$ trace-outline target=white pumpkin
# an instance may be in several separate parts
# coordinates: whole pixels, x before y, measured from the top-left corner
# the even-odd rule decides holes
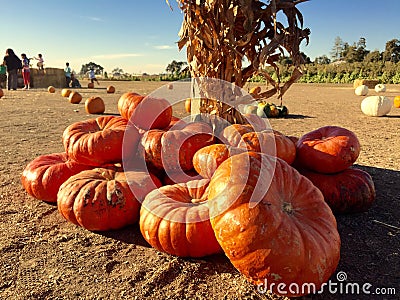
[[[392,102],[388,97],[384,96],[369,96],[364,99],[361,103],[361,110],[365,115],[372,116],[382,116],[387,115],[390,111],[392,106]]]
[[[368,86],[364,85],[362,85],[358,86],[355,90],[355,94],[358,96],[365,96],[367,95],[369,91]]]
[[[383,84],[377,84],[375,87],[375,92],[379,93],[387,91],[386,90],[386,86]]]
[[[258,116],[262,118],[266,118],[267,116],[265,115],[264,108],[267,105],[263,103],[259,103],[257,109],[256,113],[257,115]]]

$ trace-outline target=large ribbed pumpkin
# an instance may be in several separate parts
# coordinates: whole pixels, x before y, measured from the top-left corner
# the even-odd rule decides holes
[[[149,193],[143,202],[140,212],[140,229],[143,236],[150,245],[159,250],[175,256],[190,257],[200,257],[221,252],[221,248],[215,238],[214,232],[209,221],[209,210],[207,205],[208,193],[207,188],[209,179],[201,179],[179,184],[164,186]]]
[[[334,272],[338,264],[340,256],[340,239],[335,218],[331,210],[324,200],[322,193],[305,177],[285,162],[268,155],[252,152],[234,155],[221,164],[215,172],[209,185],[209,203],[211,221],[217,240],[232,263],[248,280],[255,284],[272,284],[276,287],[280,284],[296,284],[300,287],[304,284],[315,284],[317,290],[327,281]],[[300,289],[298,293],[289,291],[285,296],[299,296],[306,293]],[[279,292],[275,288],[272,292]]]
[[[372,205],[376,196],[374,183],[370,174],[363,170],[352,167],[341,172],[330,174],[323,174],[307,170],[300,170],[301,173],[312,181],[315,186],[321,190],[325,200],[331,208],[334,213],[342,214],[349,213],[357,213],[367,211]]]
[[[149,96],[144,96],[131,92],[122,94],[118,101],[118,109],[122,117],[131,122],[136,126],[144,130],[155,129],[162,129],[166,127],[170,124],[172,116],[172,106],[166,99]]]
[[[322,173],[334,173],[342,171],[351,166],[358,158],[360,151],[360,143],[355,133],[345,128],[337,126],[325,126],[302,135],[296,145],[296,153],[297,157],[296,161],[299,165],[311,170]]]
[[[214,138],[211,127],[208,124],[200,122],[184,123],[179,122],[167,131],[155,129],[145,132],[141,138],[138,148],[139,157],[148,163],[152,164],[156,168],[165,170],[169,172],[179,170],[187,171],[193,169],[193,164],[192,160],[195,152],[201,148],[214,143]]]
[[[96,166],[101,166],[110,163],[118,163],[122,161],[122,153],[123,141],[126,148],[123,150],[129,153],[134,153],[139,140],[139,134],[136,128],[132,126],[127,127],[127,120],[120,117],[112,116],[103,116],[95,119],[91,119],[74,123],[68,126],[63,133],[63,144],[66,152],[69,157],[81,163]]]
[[[57,201],[58,209],[65,219],[72,223],[83,227],[92,231],[102,231],[118,229],[128,225],[133,224],[138,221],[140,208],[141,203],[149,192],[161,186],[160,181],[153,175],[146,172],[138,171],[132,171],[118,172],[112,169],[96,168],[91,170],[85,171],[71,177],[61,185],[57,197]]]
[[[85,165],[69,159],[65,152],[61,153],[55,153],[38,156],[27,165],[22,173],[21,180],[23,186],[29,195],[37,199],[49,202],[57,202],[57,194],[60,186],[70,177],[79,173],[84,170],[92,169],[92,166]]]

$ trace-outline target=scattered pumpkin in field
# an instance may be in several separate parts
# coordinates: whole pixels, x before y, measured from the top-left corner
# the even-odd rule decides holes
[[[21,179],[22,184],[28,194],[37,199],[49,202],[57,202],[57,194],[60,186],[71,176],[79,173],[84,170],[92,169],[94,167],[92,166],[85,165],[69,159],[66,153],[51,153],[53,154],[42,155],[37,157],[26,166],[22,174]]]
[[[374,183],[371,176],[366,171],[351,167],[341,172],[330,174],[323,174],[307,170],[300,170],[301,175],[302,174],[312,181],[315,186],[322,192],[325,200],[331,208],[333,212],[342,214],[347,213],[357,213],[366,211],[370,208],[374,201],[376,196]]]
[[[368,86],[364,85],[362,85],[358,86],[355,90],[355,94],[359,96],[366,96],[368,94],[369,90]]]
[[[90,89],[94,88],[94,83],[90,82],[88,84],[88,88]]]
[[[105,111],[105,105],[103,99],[99,97],[93,96],[94,97],[89,97],[85,102],[85,111],[89,114],[103,114]]]
[[[300,137],[296,145],[296,161],[299,165],[311,170],[322,173],[334,173],[342,171],[351,166],[358,158],[360,151],[360,144],[356,135],[348,129],[337,126],[325,126],[307,133]]]
[[[185,111],[188,113],[192,112],[191,111],[191,98],[187,98],[185,101]]]
[[[53,86],[49,86],[48,88],[48,92],[51,93],[55,93],[55,88]]]
[[[140,211],[140,218],[139,223],[141,232],[146,241],[155,248],[163,252],[182,257],[201,257],[222,252],[221,248],[216,239],[209,218],[209,210],[207,205],[208,187],[208,179],[190,181],[186,183],[164,186],[149,193],[143,202]]]
[[[261,92],[261,88],[260,86],[256,86],[254,87],[249,90],[249,94],[253,95],[253,97],[257,95]]]
[[[395,108],[400,108],[400,96],[395,96],[394,99],[393,103]]]
[[[65,219],[72,223],[83,227],[92,231],[102,231],[119,229],[128,225],[136,223],[139,219],[140,203],[149,192],[156,188],[161,186],[160,182],[154,175],[139,171],[132,171],[118,172],[112,169],[100,168],[96,168],[91,170],[83,171],[71,177],[61,185],[57,197],[57,203],[58,209]]]
[[[74,104],[78,104],[80,103],[82,99],[82,95],[78,92],[75,91],[71,92],[68,98],[70,103]]]
[[[283,284],[287,286],[295,284],[300,287],[304,284],[315,284],[317,290],[327,281],[336,269],[340,258],[340,238],[335,217],[324,199],[322,194],[311,182],[282,160],[261,153],[249,152],[230,157],[217,168],[209,184],[208,204],[212,226],[217,240],[233,265],[253,284],[264,284],[268,281],[268,286]],[[308,292],[288,290],[287,297],[300,296]]]
[[[61,95],[64,97],[69,97],[69,96],[72,91],[73,90],[67,89],[69,88],[65,88],[61,90]]]
[[[378,117],[387,115],[390,111],[392,107],[392,102],[388,97],[384,96],[369,96],[364,99],[361,103],[361,110],[365,115],[370,116]]]
[[[106,89],[107,93],[115,93],[115,87],[111,85],[106,87],[108,88]]]
[[[379,93],[387,91],[386,90],[386,86],[383,84],[377,84],[375,87],[375,92]]]
[[[91,119],[77,122],[70,125],[64,130],[62,138],[65,151],[70,158],[80,163],[100,167],[106,164],[113,163],[117,163],[122,161],[122,154],[123,140],[126,148],[126,153],[135,153],[139,139],[139,131],[133,126],[128,126],[128,122],[124,118],[113,116],[102,116],[95,119]]]
[[[118,101],[118,110],[123,118],[130,121],[136,126],[144,130],[155,129],[163,129],[169,125],[172,117],[172,106],[166,99],[149,96],[144,96],[131,92],[122,94]]]

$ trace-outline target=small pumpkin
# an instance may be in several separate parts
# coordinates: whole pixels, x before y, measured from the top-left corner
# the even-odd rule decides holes
[[[394,107],[396,108],[400,108],[400,96],[395,96],[393,102]]]
[[[378,117],[387,115],[390,111],[392,107],[392,102],[388,97],[384,96],[369,96],[364,99],[361,103],[361,110],[365,115],[370,116]]]
[[[69,102],[73,104],[78,104],[80,103],[82,99],[82,95],[78,92],[75,91],[71,92],[68,98]]]
[[[118,109],[122,117],[131,122],[136,126],[144,130],[157,129],[163,129],[169,125],[172,117],[172,106],[166,99],[149,96],[145,97],[133,92],[129,92],[122,94],[118,101]]]
[[[109,85],[108,87],[107,85],[106,92],[109,93],[115,93],[115,87],[111,85]]]
[[[374,90],[375,88],[375,92],[380,93],[385,92],[386,90],[386,86],[383,84],[376,84]]]
[[[76,122],[70,125],[64,130],[62,138],[65,151],[70,158],[80,163],[99,167],[109,163],[120,163],[122,160],[122,150],[124,145],[124,153],[135,153],[139,139],[139,131],[133,126],[128,126],[128,122],[121,117],[111,116],[102,116],[97,118]]]
[[[90,82],[88,84],[88,88],[91,89],[95,88],[94,87],[94,83]]]
[[[360,96],[365,96],[367,95],[369,91],[368,86],[364,85],[361,85],[355,88],[355,95]]]
[[[296,165],[302,166],[311,170],[322,173],[334,173],[342,171],[351,166],[358,158],[360,151],[360,143],[355,133],[345,128],[337,126],[325,126],[302,135],[296,145]]]
[[[196,152],[193,157],[193,165],[195,170],[204,178],[212,179],[211,178],[217,168],[221,164],[227,159],[232,156],[237,154],[247,152],[247,150],[223,144],[214,144],[202,148],[197,151]]]
[[[376,194],[373,180],[370,174],[360,169],[352,167],[341,172],[333,174],[323,174],[307,170],[300,170],[301,175],[302,174],[312,181],[315,186],[321,191],[324,196],[324,198],[334,213],[342,214],[351,213],[357,213],[367,211],[372,205],[375,200]]]
[[[24,170],[21,177],[21,181],[24,188],[28,194],[37,199],[53,203],[57,201],[57,194],[60,186],[70,177],[79,173],[84,170],[92,169],[92,166],[85,165],[69,159],[66,153],[55,153],[38,156],[27,165]]]
[[[96,168],[88,171],[83,171],[78,174],[71,177],[61,185],[57,197],[57,205],[59,211],[65,219],[72,223],[83,227],[92,231],[102,231],[119,229],[137,222],[139,218],[140,204],[148,193],[154,189],[161,186],[160,182],[154,175],[141,171],[132,171],[118,172],[112,169],[100,168]]]
[[[53,86],[49,86],[48,88],[48,92],[51,93],[55,93],[55,88]]]
[[[85,102],[85,111],[89,114],[103,114],[105,111],[105,104],[102,98],[95,96],[91,96],[93,97],[89,97]]]
[[[261,92],[261,88],[260,86],[256,86],[254,87],[249,90],[249,94],[256,95],[257,95]]]
[[[68,98],[66,97],[70,97],[69,96],[72,91],[73,90],[67,89],[69,88],[65,88],[61,90],[61,94],[62,96]]]
[[[306,284],[315,284],[317,290],[329,279],[336,269],[340,258],[340,238],[335,217],[324,199],[322,194],[311,182],[282,160],[263,154],[251,152],[232,156],[221,164],[214,173],[209,185],[208,203],[212,226],[216,237],[224,252],[234,266],[253,284],[265,284],[279,286],[280,284],[302,286]],[[306,291],[289,289],[284,296],[290,297],[303,295]]]
[[[191,98],[187,98],[185,101],[185,110],[187,113],[191,113]]]
[[[222,252],[221,248],[216,239],[209,220],[209,210],[207,205],[208,187],[208,179],[190,181],[186,183],[164,186],[149,193],[143,202],[140,211],[140,218],[139,223],[141,232],[146,241],[153,247],[160,251],[173,255],[183,257],[201,257]]]

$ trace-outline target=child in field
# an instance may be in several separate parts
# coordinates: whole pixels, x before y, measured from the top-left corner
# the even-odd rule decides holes
[[[92,84],[93,83],[94,83],[95,80],[99,86],[99,81],[97,79],[95,75],[95,73],[93,69],[90,69],[89,74],[89,78]]]
[[[37,66],[39,70],[43,71],[44,69],[44,60],[42,54],[38,54],[38,57],[34,57],[35,60],[38,60]]]
[[[71,87],[74,88],[81,88],[81,85],[78,79],[76,78],[74,73],[72,73],[71,76]]]
[[[22,55],[21,53],[22,63],[22,67],[23,65],[22,72],[24,83],[24,88],[22,89],[29,89],[30,87],[30,64],[29,66],[30,61],[27,57],[25,53],[23,53]]]
[[[6,66],[3,61],[3,63],[0,66],[0,88],[5,89],[6,87],[7,76],[6,71]]]

